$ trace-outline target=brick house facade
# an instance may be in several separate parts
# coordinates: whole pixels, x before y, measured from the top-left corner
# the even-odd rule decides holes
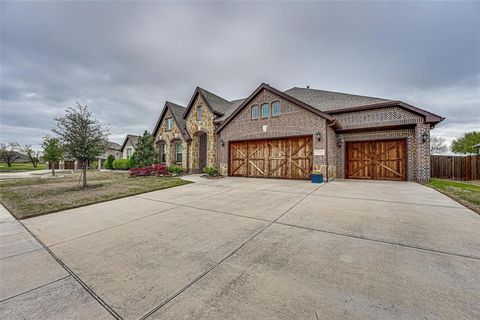
[[[164,144],[167,151],[166,163],[182,165],[189,172],[201,172],[205,166],[216,167],[221,175],[237,175],[290,178],[307,178],[312,171],[319,171],[327,178],[363,178],[426,181],[430,178],[429,141],[430,129],[444,119],[432,113],[398,101],[303,88],[293,88],[283,92],[263,83],[248,98],[229,101],[197,87],[186,108],[167,101],[153,131],[157,144],[157,151]],[[183,155],[180,164],[172,151],[179,142]],[[166,131],[168,118],[174,118],[174,126]],[[296,171],[298,175],[289,174]]]

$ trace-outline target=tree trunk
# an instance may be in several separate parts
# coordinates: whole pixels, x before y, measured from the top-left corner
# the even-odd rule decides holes
[[[52,171],[52,176],[55,176],[55,163],[52,161],[50,161],[50,163]]]
[[[10,168],[12,163],[9,161],[7,161],[8,168],[9,166]]]
[[[83,188],[86,188],[87,186],[87,166],[86,161],[83,161]]]

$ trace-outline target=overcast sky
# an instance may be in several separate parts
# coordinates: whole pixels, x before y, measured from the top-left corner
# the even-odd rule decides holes
[[[110,139],[121,143],[126,133],[140,134],[144,129],[151,131],[166,99],[186,106],[197,85],[230,100],[247,96],[261,83],[265,82],[281,90],[299,86],[401,100],[448,118],[431,133],[446,137],[449,141],[466,131],[480,130],[480,2],[372,2],[354,3],[300,2],[266,3],[148,2],[138,3],[120,2],[2,2],[1,7],[1,138],[2,142],[14,141],[39,146],[42,135],[48,133],[54,125],[53,119],[77,101],[90,107],[96,117],[110,127]]]

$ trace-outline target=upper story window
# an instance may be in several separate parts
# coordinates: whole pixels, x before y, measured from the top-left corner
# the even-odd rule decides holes
[[[277,101],[272,103],[272,116],[277,116],[281,114],[281,106],[280,102]]]
[[[262,118],[268,118],[270,115],[270,105],[268,103],[264,103],[263,105],[262,103]]]
[[[127,150],[127,159],[130,159],[133,153],[133,152],[132,148],[127,148],[126,152]]]
[[[197,121],[201,121],[202,120],[202,116],[203,110],[202,106],[198,106],[197,109]]]
[[[167,118],[166,121],[166,130],[172,130],[173,128],[173,118]]]
[[[259,106],[257,105],[255,105],[251,107],[251,118],[254,119],[258,119],[259,117]]]

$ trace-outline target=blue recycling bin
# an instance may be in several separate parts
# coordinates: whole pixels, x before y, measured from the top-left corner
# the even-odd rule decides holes
[[[314,183],[323,183],[323,174],[311,174],[311,182]]]

